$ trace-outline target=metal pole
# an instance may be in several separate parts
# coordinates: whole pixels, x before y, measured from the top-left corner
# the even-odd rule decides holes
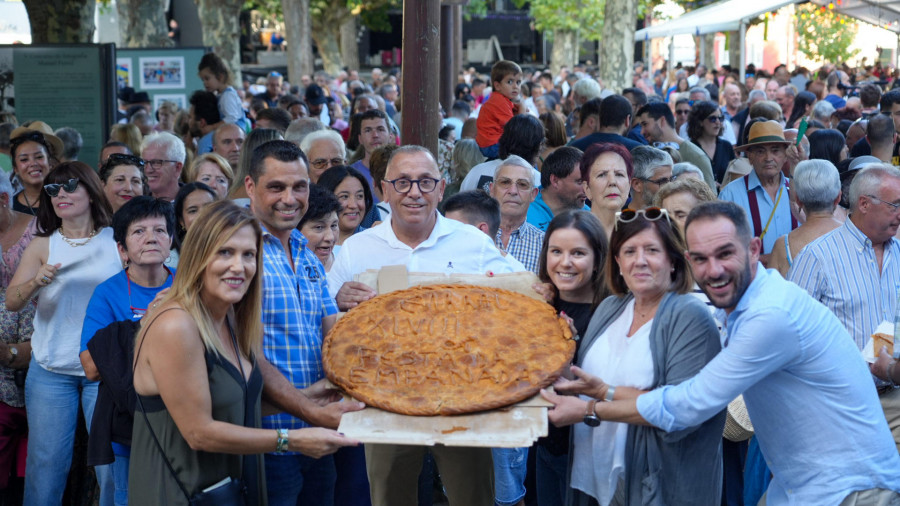
[[[744,20],[741,20],[739,31],[739,63],[738,61],[740,81],[743,83],[745,81],[746,65],[746,59],[746,24]]]
[[[445,112],[449,114],[453,101],[454,89],[458,68],[454,63],[454,44],[455,22],[449,5],[442,5],[440,8],[440,21],[441,25],[440,36],[440,84],[440,101]]]

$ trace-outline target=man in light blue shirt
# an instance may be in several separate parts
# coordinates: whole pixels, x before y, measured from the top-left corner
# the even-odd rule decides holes
[[[900,288],[900,242],[894,237],[900,224],[900,171],[892,166],[879,164],[865,168],[855,176],[849,190],[850,216],[842,226],[812,242],[800,252],[788,274],[788,279],[797,284],[833,312],[849,332],[858,349],[862,350],[880,323],[884,321],[894,322],[898,292]],[[900,442],[900,391],[887,382],[879,382],[877,388],[884,413],[896,442]],[[834,170],[834,182],[839,189],[840,183]],[[817,179],[826,179],[825,174],[818,174]]]
[[[767,258],[778,238],[790,232],[797,224],[791,213],[787,179],[781,172],[786,160],[786,149],[791,143],[785,140],[782,127],[776,121],[767,121],[753,124],[750,129],[747,145],[734,147],[736,151],[746,150],[753,172],[728,184],[719,194],[719,199],[736,203],[746,212],[752,226],[753,236],[762,238],[763,252],[763,263],[767,263]]]
[[[762,241],[752,236],[744,212],[733,203],[709,202],[694,208],[686,223],[687,253],[696,281],[719,310],[726,327],[722,351],[694,377],[677,385],[667,385],[647,393],[623,388],[614,393],[614,401],[596,403],[595,413],[602,420],[648,423],[670,432],[693,426],[718,413],[742,392],[761,448],[774,477],[767,491],[767,505],[893,504],[900,499],[900,460],[870,381],[868,368],[839,320],[800,288],[782,279],[775,271],[765,271],[759,262]],[[558,382],[557,391],[592,393],[610,388],[597,378],[586,377],[574,382]],[[550,416],[564,418],[565,413]]]

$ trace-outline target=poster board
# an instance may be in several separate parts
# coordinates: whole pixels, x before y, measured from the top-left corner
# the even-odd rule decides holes
[[[198,75],[198,66],[201,59],[210,49],[202,47],[187,48],[180,47],[176,48],[118,48],[116,52],[116,77],[118,88],[130,86],[137,92],[145,92],[149,95],[154,112],[164,100],[174,102],[182,108],[187,108],[191,94],[195,91],[204,89],[203,84]]]
[[[116,106],[114,68],[115,48],[113,44],[67,44],[63,45],[0,45],[0,74],[10,71],[9,78],[0,82],[1,110],[14,112],[20,124],[32,120],[42,120],[53,128],[72,127],[82,135],[83,146],[78,158],[95,168],[101,146],[108,139],[110,126],[115,122]]]

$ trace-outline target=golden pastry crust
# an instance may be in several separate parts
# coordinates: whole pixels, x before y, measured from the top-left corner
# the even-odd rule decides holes
[[[570,329],[549,304],[515,292],[494,288],[464,285],[430,285],[411,288],[375,297],[348,312],[330,331],[323,344],[323,364],[328,378],[351,396],[377,408],[406,415],[453,415],[494,409],[525,400],[552,383],[572,359],[576,347]]]

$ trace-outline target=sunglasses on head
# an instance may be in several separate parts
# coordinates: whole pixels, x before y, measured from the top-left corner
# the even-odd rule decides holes
[[[38,143],[42,145],[49,150],[49,148],[46,139],[42,133],[38,131],[29,131],[9,140],[12,147],[17,147],[22,144],[29,141]]]
[[[44,185],[44,189],[50,197],[57,197],[61,189],[65,191],[70,194],[74,192],[77,188],[79,183],[79,178],[71,178],[65,183],[56,183]]]
[[[642,216],[649,221],[656,221],[663,217],[671,224],[669,216],[666,209],[655,207],[648,207],[650,208],[636,210],[632,209],[626,209],[615,214],[616,224],[614,228],[616,230],[619,222],[624,223],[628,223],[633,221],[639,217],[637,216]]]
[[[107,159],[107,164],[112,164],[113,166],[124,165],[132,165],[143,168],[145,164],[144,160],[134,155],[118,153],[112,153]]]

